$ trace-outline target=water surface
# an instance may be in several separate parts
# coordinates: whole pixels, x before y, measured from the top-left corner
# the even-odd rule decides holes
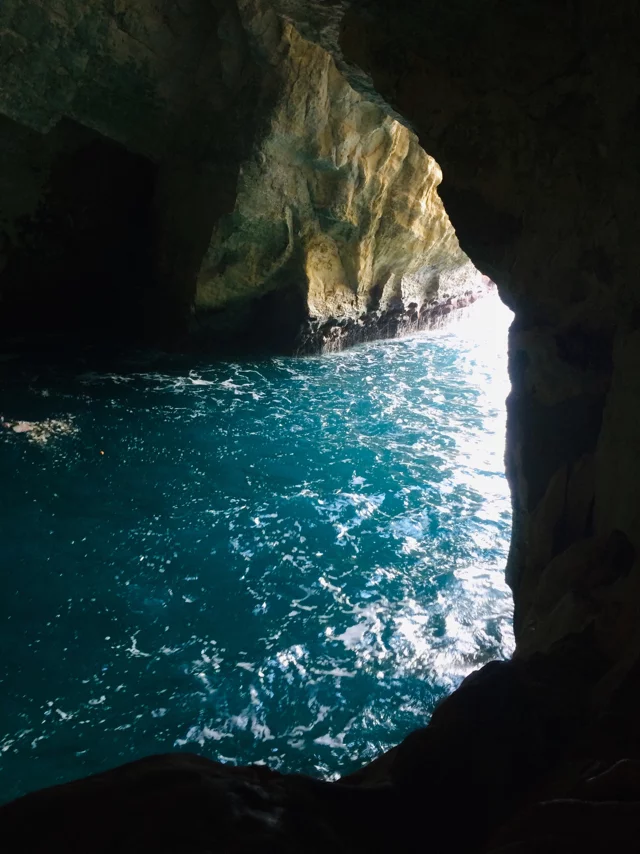
[[[433,705],[476,666],[511,652],[511,599],[502,577],[510,529],[510,505],[503,467],[508,312],[494,295],[475,306],[464,321],[443,332],[369,345],[331,356],[197,364],[166,372],[51,374],[1,388],[0,410],[9,426],[0,429],[1,527],[0,800],[153,752],[184,749],[233,763],[267,762],[274,767],[323,775],[350,771],[428,721]]]

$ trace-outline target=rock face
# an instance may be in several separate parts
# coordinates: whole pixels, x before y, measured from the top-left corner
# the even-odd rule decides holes
[[[345,55],[370,73],[377,90],[414,124],[422,143],[443,167],[442,197],[463,246],[479,268],[497,282],[502,297],[516,314],[508,349],[513,390],[508,406],[507,466],[513,494],[514,532],[508,571],[516,602],[516,634],[530,649],[550,643],[561,632],[578,631],[591,622],[612,661],[640,654],[637,614],[640,567],[636,558],[640,541],[638,476],[640,395],[637,322],[640,305],[636,283],[640,249],[634,235],[638,225],[636,198],[640,180],[639,82],[636,51],[640,14],[634,6],[590,0],[579,5],[503,0],[404,3],[402,10],[383,0],[355,1],[342,21],[341,46]],[[550,635],[540,629],[543,612],[556,627]]]
[[[507,469],[513,495],[514,529],[507,573],[515,598],[516,659],[529,660],[573,638],[596,667],[582,700],[584,716],[599,720],[574,749],[574,763],[598,759],[593,768],[638,755],[640,628],[640,541],[638,476],[640,403],[637,270],[639,261],[637,192],[640,188],[640,82],[637,63],[640,11],[630,3],[611,7],[600,0],[573,5],[544,2],[407,2],[401,10],[384,0],[355,0],[343,19],[340,43],[343,54],[371,74],[374,86],[414,124],[422,143],[443,167],[442,196],[463,247],[480,269],[497,282],[502,298],[516,312],[508,349],[513,390],[508,402]],[[538,850],[533,839],[545,833],[551,850],[593,850],[613,829],[614,815],[594,803],[535,810],[504,844],[506,850]],[[614,831],[630,837],[638,803],[619,809],[620,822]],[[546,699],[550,705],[559,702],[557,687]],[[623,799],[638,801],[638,788]]]
[[[198,274],[195,305],[199,322],[214,326],[222,313],[222,323],[237,321],[233,308],[240,314],[260,296],[288,288],[300,293],[306,315],[319,320],[353,321],[370,313],[414,305],[427,308],[477,290],[481,278],[461,251],[436,190],[442,176],[436,162],[421,149],[413,133],[354,91],[337,69],[332,58],[322,48],[302,38],[291,24],[274,24],[265,32],[263,18],[245,6],[245,15],[257,54],[272,72],[277,93],[265,133],[249,160],[242,165],[234,211],[219,221]]]
[[[0,95],[0,132],[2,199],[0,206],[2,338],[28,336],[41,342],[48,335],[61,335],[76,343],[97,335],[159,338],[181,330],[191,302],[193,283],[214,222],[234,205],[240,160],[249,150],[257,122],[254,117],[259,76],[234,2],[145,2],[132,4],[115,0],[61,3],[7,2],[0,8],[0,50],[3,79]]]
[[[246,334],[291,348],[308,318],[356,323],[361,316],[420,310],[425,323],[436,306],[477,294],[482,279],[461,250],[436,190],[442,173],[408,129],[350,88],[326,50],[304,39],[262,0],[190,0],[186,2],[72,2],[53,6],[35,1],[3,4],[0,14],[0,37],[8,68],[0,94],[0,183],[0,294],[3,304],[0,337],[42,339],[57,335],[73,341],[116,333],[130,340],[189,336],[205,347]],[[303,346],[319,347],[323,335],[306,333]]]
[[[584,728],[584,689],[600,671],[601,662],[583,659],[579,645],[564,645],[528,661],[494,662],[468,677],[436,710],[428,727],[409,736],[401,745],[356,774],[334,783],[275,772],[263,766],[236,768],[186,753],[155,756],[82,780],[30,794],[0,808],[0,825],[7,854],[24,851],[109,852],[113,851],[197,854],[204,852],[382,852],[410,850],[423,834],[434,848],[451,852],[568,850],[599,851],[607,838],[623,845],[634,839],[639,825],[635,801],[640,799],[640,782],[634,762],[608,770],[607,763],[594,764],[587,774],[583,764],[569,758],[569,734],[575,738]],[[552,774],[545,798],[531,797],[529,792]],[[493,833],[496,841],[483,848]]]

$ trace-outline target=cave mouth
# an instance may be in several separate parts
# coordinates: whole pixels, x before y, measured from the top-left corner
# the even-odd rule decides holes
[[[47,134],[37,134],[0,116],[0,148],[2,156],[0,215],[0,338],[5,349],[67,351],[98,344],[116,348],[144,338],[144,311],[150,283],[153,234],[153,200],[157,168],[153,163],[71,120],[63,119]]]
[[[435,703],[484,662],[511,654],[512,597],[503,580],[512,516],[503,462],[508,312],[495,293],[476,303],[461,321],[439,331],[373,343],[329,355],[197,362],[167,371],[45,374],[2,388],[4,424],[0,432],[0,478],[12,501],[5,511],[3,603],[11,618],[2,625],[3,671],[10,689],[0,712],[0,798],[4,801],[33,789],[82,776],[150,753],[183,750],[238,764],[260,761],[276,768],[327,777],[354,770],[426,723]]]

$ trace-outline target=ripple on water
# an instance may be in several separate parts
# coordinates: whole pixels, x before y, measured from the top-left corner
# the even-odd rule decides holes
[[[3,799],[152,752],[190,748],[229,762],[263,761],[278,767],[324,775],[349,771],[427,721],[434,704],[476,666],[511,652],[511,599],[502,577],[510,529],[510,503],[503,467],[507,310],[489,297],[461,324],[447,332],[375,344],[324,357],[201,364],[184,373],[84,374],[2,393],[6,424],[49,425],[45,431],[0,429],[0,469],[5,494],[2,591],[4,660],[0,665],[7,700],[0,710],[0,795]]]

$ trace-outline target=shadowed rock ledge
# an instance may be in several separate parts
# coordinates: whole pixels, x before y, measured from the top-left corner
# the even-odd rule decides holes
[[[318,852],[332,850],[343,852],[409,850],[424,836],[433,847],[451,851],[539,851],[538,844],[556,844],[551,850],[599,851],[604,840],[628,841],[637,829],[640,780],[635,762],[615,763],[616,748],[602,739],[607,721],[589,722],[584,703],[594,681],[602,674],[603,662],[585,658],[583,642],[566,642],[528,661],[494,662],[466,678],[458,690],[438,706],[428,727],[409,736],[401,745],[351,776],[333,784],[298,775],[281,774],[262,766],[236,768],[186,753],[150,757],[86,779],[33,793],[0,808],[0,824],[6,851],[129,852]],[[627,745],[636,723],[621,712],[617,718],[618,736]]]
[[[579,4],[498,0],[404,3],[401,10],[386,0],[355,0],[342,20],[341,49],[346,57],[370,73],[374,86],[413,124],[423,145],[435,156],[445,172],[441,193],[463,247],[479,268],[496,282],[503,300],[516,312],[509,345],[512,392],[508,408],[507,464],[514,504],[514,532],[508,572],[516,600],[516,634],[521,634],[543,573],[551,562],[579,543],[623,531],[632,548],[631,567],[611,585],[618,589],[590,615],[602,631],[601,643],[608,647],[613,639],[603,623],[623,618],[629,632],[624,641],[640,652],[635,616],[640,570],[636,556],[639,544],[638,437],[628,426],[638,418],[637,339],[639,248],[633,235],[638,223],[636,199],[640,173],[639,82],[636,43],[640,25],[640,14],[634,4],[622,3],[613,8],[601,0],[587,0]]]

